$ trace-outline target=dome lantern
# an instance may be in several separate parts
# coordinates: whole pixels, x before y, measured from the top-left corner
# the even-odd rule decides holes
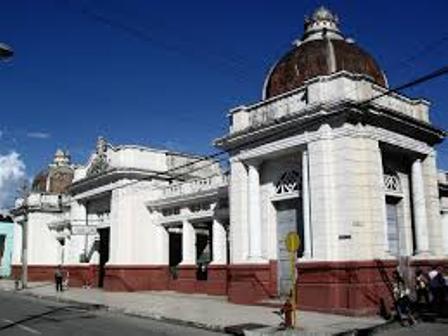
[[[324,34],[329,34],[332,38],[339,39],[344,39],[340,31],[338,26],[339,20],[338,16],[334,14],[329,10],[323,6],[322,6],[316,9],[311,18],[305,18],[305,22],[304,26],[305,30],[304,35],[302,38],[302,42],[314,39],[322,39]]]

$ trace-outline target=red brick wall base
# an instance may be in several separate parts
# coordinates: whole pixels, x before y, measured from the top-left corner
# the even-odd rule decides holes
[[[110,291],[171,290],[186,293],[202,293],[216,295],[227,295],[230,302],[242,304],[258,304],[265,300],[277,297],[277,261],[271,261],[265,264],[223,265],[209,266],[207,281],[196,280],[196,268],[193,264],[178,267],[177,279],[173,279],[168,266],[128,265],[107,265],[106,270],[104,289]],[[297,298],[300,309],[356,315],[365,315],[378,314],[382,306],[390,311],[392,299],[392,274],[398,263],[392,260],[372,260],[370,261],[319,262],[299,262],[297,266],[298,273]],[[30,265],[28,271],[29,281],[54,281],[54,265]],[[63,268],[70,273],[70,287],[82,286],[89,275],[89,265],[67,265]],[[448,268],[448,259],[440,260],[430,260],[414,259],[410,261],[411,275],[418,268],[428,271],[432,266],[441,265]],[[13,265],[12,270],[13,277],[20,277],[21,265]]]
[[[392,272],[396,269],[397,261],[379,261],[319,262],[302,262],[297,265],[298,275],[297,293],[299,305],[302,309],[356,315],[368,315],[380,313],[381,304],[389,310],[392,300]]]
[[[169,277],[169,273],[168,266],[158,265],[151,266],[143,265],[108,265],[106,268],[106,272],[104,282],[104,289],[108,291],[130,291],[155,290],[164,290],[168,289],[167,285]]]
[[[172,290],[185,293],[202,293],[214,295],[226,295],[227,291],[227,265],[211,265],[208,269],[208,279],[205,281],[196,280],[196,266],[192,265],[179,266],[176,279],[173,278],[169,271],[169,267],[164,265],[156,266],[138,265],[140,266],[116,265],[111,265],[106,267],[106,274],[104,282],[104,289],[110,291],[128,291],[151,290]]]
[[[87,283],[91,277],[89,273],[89,265],[63,265],[63,272],[68,272],[69,278],[69,286],[76,287],[81,287]],[[57,265],[28,265],[28,281],[47,281],[54,282],[54,275]],[[14,279],[18,279],[21,277],[22,267],[21,265],[12,265],[12,276]],[[97,284],[97,272],[95,272],[95,277],[93,283],[95,287]]]
[[[276,297],[277,293],[277,261],[271,261],[267,264],[250,264],[228,265],[228,293],[229,301],[240,304],[254,304],[267,299]]]
[[[392,309],[392,274],[397,268],[397,261],[391,260],[371,260],[369,261],[318,262],[298,262],[297,267],[298,272],[297,293],[297,299],[300,309],[354,315],[371,315]],[[276,261],[272,261],[268,264],[228,265],[228,293],[229,301],[241,304],[256,304],[277,296],[277,266]],[[448,266],[448,260],[415,260],[410,261],[410,273],[413,274],[417,268],[428,270],[431,266],[438,265]]]

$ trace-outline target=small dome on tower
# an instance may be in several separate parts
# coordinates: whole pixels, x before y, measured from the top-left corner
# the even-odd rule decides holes
[[[36,175],[32,183],[32,192],[51,193],[61,193],[65,192],[72,182],[74,175],[74,170],[70,163],[70,156],[68,152],[58,149],[54,156],[53,163],[48,166],[48,168],[43,170]]]
[[[302,37],[287,54],[280,59],[271,70],[265,82],[263,95],[265,99],[279,95],[303,86],[307,80],[320,76],[328,75],[341,71],[369,76],[377,85],[387,87],[387,81],[381,69],[373,58],[361,48],[355,44],[353,39],[345,39],[338,26],[339,18],[325,7],[319,7],[310,18],[305,18],[305,30]]]

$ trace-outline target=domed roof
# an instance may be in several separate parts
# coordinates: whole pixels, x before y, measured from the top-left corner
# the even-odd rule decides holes
[[[72,182],[74,176],[74,172],[73,168],[70,164],[70,157],[68,153],[57,149],[52,165],[51,163],[48,168],[38,173],[35,177],[32,183],[32,191],[35,192],[58,193],[64,193]]]
[[[264,88],[264,99],[282,94],[302,86],[308,80],[318,76],[329,75],[343,70],[355,74],[367,75],[376,83],[382,86],[387,86],[387,81],[381,69],[373,58],[351,40],[344,38],[338,27],[339,19],[323,6],[316,10],[311,18],[305,20],[305,32],[301,40],[296,43],[293,49],[288,52],[271,70],[266,80]]]

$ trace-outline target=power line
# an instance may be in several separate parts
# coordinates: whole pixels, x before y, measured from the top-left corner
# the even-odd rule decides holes
[[[397,87],[388,89],[382,93],[368,99],[352,104],[342,103],[338,102],[324,106],[328,109],[337,108],[332,112],[339,112],[349,107],[354,108],[358,107],[359,108],[371,103],[377,99],[404,89],[412,87],[442,76],[448,74],[448,66],[444,66],[430,73],[410,81]],[[178,170],[193,166],[200,162],[209,161],[209,163],[206,165],[194,168],[186,172],[175,175],[176,174],[171,175],[171,179],[180,179],[188,174],[201,170],[210,165],[216,164],[216,161],[210,162],[210,161],[218,157],[229,154],[224,150],[223,150],[194,160],[180,166],[177,166],[170,169],[163,173],[157,173],[154,175],[165,178],[169,175]],[[267,137],[246,142],[232,148],[233,151],[265,141],[282,134],[285,132],[282,128],[278,131],[271,134]],[[128,183],[117,188],[123,188],[140,182],[142,180],[136,180]],[[222,158],[219,162],[223,160]]]
[[[355,103],[349,106],[351,107],[362,107],[380,98],[405,89],[415,86],[444,75],[448,74],[448,66],[444,66],[430,73],[417,78],[397,87],[388,89],[382,93],[378,95],[360,102]],[[284,133],[283,129],[279,131],[272,134],[268,137],[256,140],[246,142],[238,146],[233,147],[232,150],[237,150],[247,146],[255,144],[262,141],[266,141],[266,140]],[[195,162],[191,162],[187,164],[178,168],[185,168],[187,166],[189,166],[201,161],[215,158],[228,153],[223,150],[204,157]],[[347,107],[347,103],[341,103],[337,102],[326,106],[327,109],[330,109],[334,107],[338,107],[340,108],[334,112],[339,112]],[[175,171],[177,168],[173,168]]]
[[[252,79],[243,73],[247,70],[247,66],[239,64],[240,60],[226,58],[221,54],[215,53],[213,59],[205,57],[212,55],[210,50],[205,51],[201,49],[196,48],[187,52],[179,46],[179,44],[171,43],[155,38],[148,30],[124,23],[124,22],[110,17],[104,14],[81,5],[80,7],[76,8],[78,12],[90,20],[123,32],[130,36],[145,42],[148,42],[166,51],[177,54],[183,57],[187,56],[194,62],[200,65],[206,63],[216,71],[227,76],[229,75],[229,71],[234,72],[232,78],[233,79],[241,83],[246,83]],[[73,8],[70,3],[70,1],[65,1],[69,8]],[[194,58],[191,54],[195,54]]]
[[[406,66],[401,68],[401,70],[404,70],[404,68],[414,65],[410,62],[413,62],[423,56],[431,53],[435,50],[440,47],[445,43],[448,42],[448,35],[443,35],[442,37],[427,44],[416,53],[412,55],[409,57],[402,59],[401,61],[395,62],[390,66],[394,68],[396,68],[404,64]]]

